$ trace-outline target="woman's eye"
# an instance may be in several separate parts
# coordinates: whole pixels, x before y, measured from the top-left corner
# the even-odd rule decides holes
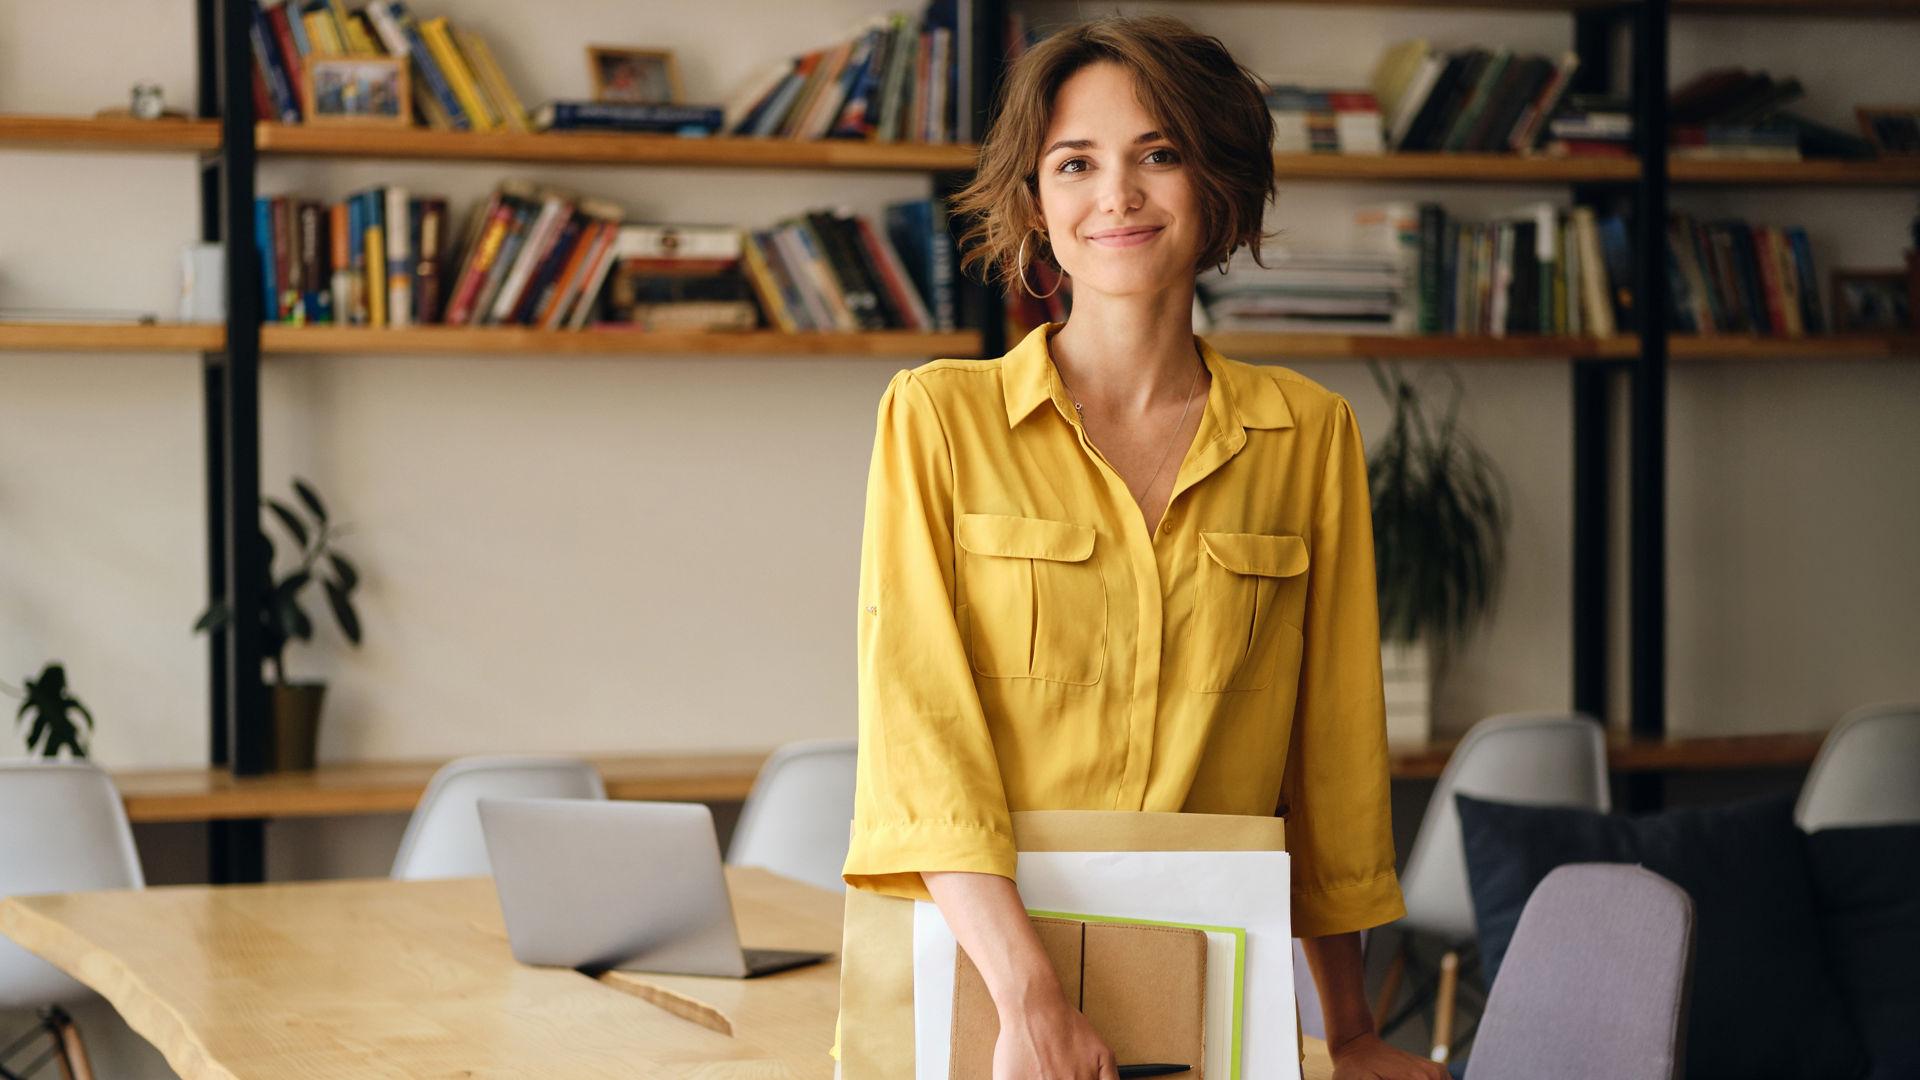
[[[1082,168],[1071,168],[1076,165],[1083,166],[1086,164],[1084,159],[1078,158],[1073,158],[1063,161],[1056,169],[1057,172],[1078,172],[1085,170]]]
[[[1159,148],[1149,153],[1149,159],[1156,155],[1164,155],[1164,160],[1160,163],[1177,163],[1179,160],[1178,154],[1170,148]]]

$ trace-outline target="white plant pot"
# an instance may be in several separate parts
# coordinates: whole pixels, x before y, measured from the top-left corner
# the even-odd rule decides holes
[[[1427,645],[1423,640],[1408,644],[1383,641],[1381,645],[1387,736],[1390,745],[1425,745],[1430,739],[1432,729],[1431,714],[1432,676]]]

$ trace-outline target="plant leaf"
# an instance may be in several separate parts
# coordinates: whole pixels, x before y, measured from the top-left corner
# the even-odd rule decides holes
[[[300,547],[304,549],[309,543],[309,535],[305,525],[291,507],[274,498],[267,497],[262,500],[278,518]]]
[[[351,592],[359,582],[359,574],[351,562],[336,553],[329,553],[329,558],[336,574],[341,589],[346,592]]]
[[[358,618],[345,589],[332,581],[323,582],[327,596],[337,621],[344,635],[356,646],[361,643],[361,628]]]
[[[323,526],[328,523],[328,516],[323,504],[319,497],[312,487],[297,477],[292,480],[293,488],[300,499],[311,512],[318,523]]]
[[[226,601],[222,599],[214,602],[204,611],[194,625],[193,629],[195,633],[211,631],[224,628],[231,621],[231,610]]]

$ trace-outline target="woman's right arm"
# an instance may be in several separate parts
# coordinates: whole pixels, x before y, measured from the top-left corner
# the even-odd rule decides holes
[[[925,872],[922,879],[957,940],[978,969],[998,1012],[1000,1031],[994,1054],[993,1080],[1117,1080],[1115,1057],[1077,1008],[1067,1001],[1012,880],[997,875],[965,872]]]

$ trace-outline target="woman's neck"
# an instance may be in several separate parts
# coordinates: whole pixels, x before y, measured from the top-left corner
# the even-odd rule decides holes
[[[1049,339],[1050,356],[1077,400],[1111,417],[1141,416],[1170,402],[1176,404],[1189,392],[1199,360],[1193,339],[1191,317],[1193,294],[1190,286],[1145,296],[1107,296],[1088,289],[1076,293],[1068,322]]]

